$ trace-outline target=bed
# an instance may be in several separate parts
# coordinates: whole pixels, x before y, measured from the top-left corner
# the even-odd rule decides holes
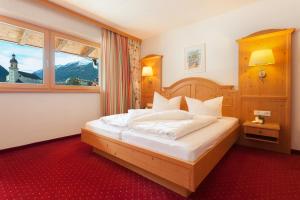
[[[83,128],[81,137],[82,141],[92,146],[94,150],[94,152],[123,166],[151,180],[156,182],[181,195],[186,196],[195,191],[202,181],[236,141],[238,137],[239,128],[238,115],[238,104],[237,91],[231,86],[223,86],[209,80],[201,78],[189,78],[178,81],[169,87],[162,89],[161,93],[166,97],[185,96],[202,100],[207,100],[219,96],[224,96],[222,111],[224,116],[213,126],[208,126],[180,139],[176,142],[160,139],[158,140],[150,136],[144,137],[132,130],[124,130],[106,125],[99,120],[91,121]],[[181,109],[186,111],[187,107],[184,98],[182,98]]]

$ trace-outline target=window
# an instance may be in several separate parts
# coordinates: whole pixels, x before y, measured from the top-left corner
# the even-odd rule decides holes
[[[99,44],[65,34],[60,33],[6,17],[0,16],[0,91],[41,92],[49,91],[60,92],[68,91],[75,92],[100,92],[99,85],[99,68],[100,46]]]
[[[55,84],[57,85],[80,86],[97,86],[99,81],[98,76],[99,66],[99,48],[95,45],[82,41],[80,42],[60,37],[55,37]]]
[[[5,22],[0,22],[0,84],[6,85],[25,84],[44,84],[43,70],[44,72],[44,46],[45,40],[44,33],[22,26],[13,25]]]
[[[2,51],[0,53],[0,82],[19,83],[30,83],[39,84],[43,83],[43,76],[39,75],[43,73],[43,54],[41,49],[33,47],[17,45],[11,42],[0,41],[0,47]]]

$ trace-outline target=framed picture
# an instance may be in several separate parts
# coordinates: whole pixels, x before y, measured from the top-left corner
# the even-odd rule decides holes
[[[204,72],[206,71],[205,60],[205,44],[200,44],[202,45],[193,46],[185,48],[185,71],[188,73],[199,73]]]

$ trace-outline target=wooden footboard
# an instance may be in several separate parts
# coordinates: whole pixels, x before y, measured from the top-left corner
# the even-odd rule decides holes
[[[225,138],[217,143],[213,148],[209,150],[194,162],[189,162],[178,159],[162,154],[142,148],[114,139],[99,135],[85,129],[82,129],[82,133],[81,137],[82,141],[94,147],[95,152],[113,161],[166,187],[171,190],[184,196],[188,196],[190,192],[194,192],[198,186],[224,155],[230,147],[234,144],[238,137],[238,132],[239,126],[237,125],[228,131]]]
[[[195,162],[193,166],[194,173],[193,174],[193,191],[195,191],[198,186],[217,164],[231,147],[238,139],[239,135],[239,125],[236,125],[236,126],[232,128],[227,132],[226,137],[222,140],[219,141],[214,147],[198,158]]]

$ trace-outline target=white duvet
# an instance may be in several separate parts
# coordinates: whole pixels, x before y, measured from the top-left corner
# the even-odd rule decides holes
[[[212,116],[198,115],[190,113],[180,110],[169,110],[171,111],[154,112],[150,114],[144,115],[136,118],[129,123],[128,126],[133,129],[142,134],[151,134],[160,137],[175,140],[184,136],[192,132],[200,129],[213,123],[217,121],[217,118]]]
[[[130,122],[136,118],[138,118],[138,117],[153,113],[154,111],[151,109],[132,109],[128,110],[128,113],[119,114],[106,116],[101,118],[101,120],[107,124],[115,126],[126,127],[127,127]]]
[[[157,112],[150,110],[145,110],[140,109],[136,110],[129,110],[128,114],[113,115],[101,118],[103,121],[111,125],[120,126],[127,126],[128,128],[136,130],[139,134],[150,134],[158,137],[170,139],[175,140],[184,136],[194,131],[198,130],[211,124],[217,121],[217,117],[202,115],[193,114],[185,111],[179,110],[172,110]]]

